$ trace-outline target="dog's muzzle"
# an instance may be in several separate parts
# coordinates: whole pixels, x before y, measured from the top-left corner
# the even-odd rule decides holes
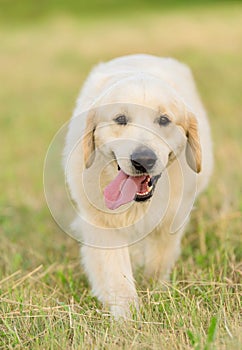
[[[147,200],[152,197],[154,192],[155,186],[158,180],[161,175],[154,176],[150,176],[149,173],[152,169],[156,163],[157,157],[153,150],[147,147],[143,146],[138,148],[132,153],[130,158],[132,166],[133,166],[137,175],[142,174],[148,174],[142,184],[140,191],[136,193],[134,200],[138,202],[142,202]]]

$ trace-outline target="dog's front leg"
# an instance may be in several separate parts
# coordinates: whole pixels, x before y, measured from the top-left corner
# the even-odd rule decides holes
[[[133,277],[130,260],[128,248],[108,249],[94,248],[83,245],[81,249],[82,261],[92,287],[93,294],[102,302],[109,307],[112,315],[117,319],[121,317],[126,318],[130,317],[130,307],[133,303],[137,309],[138,301],[137,294]]]

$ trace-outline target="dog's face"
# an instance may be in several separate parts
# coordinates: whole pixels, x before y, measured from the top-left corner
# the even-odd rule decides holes
[[[89,114],[87,120],[86,131],[83,141],[85,167],[90,167],[95,160],[95,151],[99,151],[107,162],[111,162],[116,168],[117,176],[107,187],[104,193],[106,200],[106,205],[111,209],[115,209],[119,206],[132,200],[145,201],[153,195],[156,183],[164,170],[186,147],[187,162],[195,172],[199,172],[201,167],[201,153],[196,120],[192,113],[188,111],[182,100],[178,98],[169,86],[165,86],[155,79],[147,79],[128,80],[117,85],[104,95],[100,102],[102,106]],[[122,194],[119,193],[122,186]]]

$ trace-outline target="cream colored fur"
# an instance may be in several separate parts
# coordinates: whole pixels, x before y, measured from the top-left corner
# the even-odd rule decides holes
[[[173,59],[155,57],[147,55],[134,55],[119,58],[97,66],[90,74],[78,98],[77,105],[70,123],[65,148],[65,165],[66,177],[72,199],[76,202],[78,214],[73,226],[75,233],[82,243],[81,253],[82,262],[92,287],[93,294],[109,307],[114,318],[130,316],[130,303],[138,307],[138,299],[132,270],[139,266],[143,266],[145,276],[154,277],[161,281],[169,278],[170,271],[179,255],[181,238],[188,220],[194,199],[207,185],[212,169],[212,151],[209,127],[205,111],[199,98],[189,68]],[[114,179],[118,172],[114,154],[125,174],[134,175],[129,156],[139,144],[150,148],[156,153],[158,160],[151,172],[152,176],[162,173],[151,199],[143,203],[132,202],[112,211],[105,207],[103,193],[104,187]],[[164,113],[170,117],[172,124],[168,127],[163,127],[154,122],[155,118]],[[115,124],[113,120],[119,114],[128,115],[130,122],[125,126]]]

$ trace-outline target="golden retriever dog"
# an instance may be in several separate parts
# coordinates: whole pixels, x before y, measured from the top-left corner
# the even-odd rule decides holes
[[[82,262],[92,288],[93,294],[107,307],[115,318],[130,318],[131,304],[138,309],[138,299],[133,272],[137,267],[141,267],[145,277],[154,277],[158,283],[167,280],[180,251],[180,242],[196,197],[207,185],[212,169],[212,149],[209,126],[205,111],[197,93],[191,72],[188,67],[171,58],[160,58],[148,55],[138,54],[115,59],[96,66],[86,81],[78,99],[75,111],[69,125],[64,153],[64,160],[66,181],[72,201],[75,205],[76,219],[71,226],[74,234],[82,244],[81,249]]]

